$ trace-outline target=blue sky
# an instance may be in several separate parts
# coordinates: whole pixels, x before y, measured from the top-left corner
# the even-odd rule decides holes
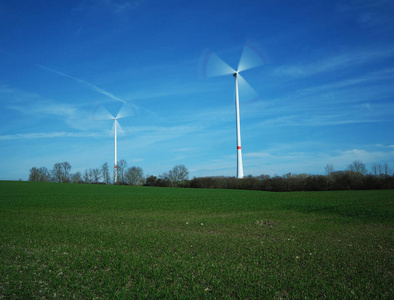
[[[354,160],[362,160],[369,169],[373,163],[387,163],[394,168],[394,39],[394,2],[381,0],[305,1],[228,0],[224,1],[95,0],[63,1],[0,1],[0,179],[28,179],[29,168],[45,166],[50,170],[56,162],[69,161],[73,172],[99,167],[106,162],[113,167],[113,121],[104,118],[106,111],[115,116],[119,110],[129,116],[118,120],[123,130],[118,136],[118,159],[125,159],[129,165],[142,167],[146,175],[158,175],[182,163],[190,170],[190,176],[235,176],[236,162],[234,79],[232,75],[216,76],[227,64],[236,69],[245,47],[249,52],[243,57],[257,66],[241,73],[248,85],[240,85],[241,134],[245,175],[300,173],[323,174],[326,163],[332,163],[335,170],[342,170]]]

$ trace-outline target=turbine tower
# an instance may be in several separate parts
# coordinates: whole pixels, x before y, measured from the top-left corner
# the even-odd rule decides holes
[[[114,118],[114,184],[116,184],[118,180],[117,177],[117,127],[116,122],[117,124],[117,118]]]
[[[242,156],[241,143],[240,122],[239,102],[238,83],[238,72],[235,72],[233,75],[235,79],[235,98],[236,118],[236,133],[237,153],[237,170],[236,177],[240,179],[244,177],[243,169]]]
[[[135,107],[128,104],[123,104],[116,116],[113,116],[104,106],[100,105],[97,107],[94,113],[94,118],[101,120],[114,120],[114,128],[113,126],[114,132],[114,172],[113,183],[116,184],[118,183],[118,174],[117,145],[117,132],[122,133],[122,128],[117,120],[128,116],[134,114]]]
[[[247,70],[260,66],[266,63],[263,56],[256,47],[249,43],[244,46],[239,62],[238,67],[236,70],[230,66],[217,55],[211,51],[206,50],[201,60],[202,64],[202,76],[205,77],[225,76],[232,74],[235,79],[235,97],[236,119],[236,132],[237,154],[237,167],[236,178],[244,178],[242,157],[240,123],[239,98],[238,84],[240,83],[241,89],[245,92],[246,87],[249,91],[249,96],[251,92],[255,98],[259,96],[255,91],[245,80],[240,73]]]

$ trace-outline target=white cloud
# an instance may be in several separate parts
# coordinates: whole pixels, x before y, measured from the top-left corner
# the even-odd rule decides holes
[[[132,109],[136,111],[142,111],[150,113],[154,115],[156,115],[155,113],[141,106],[139,106],[124,99],[114,95],[114,94],[106,90],[86,81],[59,71],[40,65],[35,65],[38,67],[42,69],[56,74],[73,80],[81,84],[87,88],[98,93],[108,97],[109,98],[130,107]]]
[[[353,17],[358,24],[363,27],[372,28],[376,31],[379,27],[383,30],[387,30],[392,27],[391,15],[390,15],[393,9],[393,5],[392,1],[388,0],[362,1],[356,0],[349,1],[343,1],[337,4],[338,11],[342,14],[346,13]]]
[[[124,128],[124,133],[128,135],[132,140],[131,142],[134,148],[138,147],[139,148],[148,146],[159,143],[165,141],[172,140],[186,136],[187,136],[200,130],[200,128],[193,125],[184,125],[182,126],[171,126],[167,127],[163,126],[150,126],[132,127]]]
[[[246,105],[241,106],[241,113],[243,120],[250,118],[258,118],[251,127],[272,126],[325,126],[343,124],[391,122],[394,111],[394,103],[387,98],[394,92],[393,86],[387,83],[394,77],[394,68],[389,68],[378,71],[368,73],[364,75],[342,80],[337,80],[331,83],[326,84],[312,85],[306,88],[301,88],[287,93],[276,98],[268,98],[254,104]]]
[[[36,115],[38,118],[42,116],[46,117],[47,116],[54,116],[71,117],[75,116],[77,112],[76,108],[70,105],[66,104],[55,103],[47,101],[43,101],[39,103],[37,102],[31,104],[25,105],[10,105],[6,108],[17,111],[21,113],[26,114]]]
[[[338,93],[339,90],[341,90],[359,85],[365,85],[377,82],[383,80],[392,80],[394,75],[394,71],[393,67],[388,69],[384,69],[377,71],[368,73],[362,76],[353,77],[349,79],[346,79],[327,84],[318,85],[312,86],[298,90],[292,97],[302,97],[314,95],[321,95],[328,92],[333,92]],[[388,88],[392,89],[391,87]]]
[[[286,75],[287,76],[310,76],[319,73],[328,72],[349,67],[354,67],[360,65],[381,61],[394,55],[394,49],[386,48],[387,49],[357,50],[349,51],[345,53],[335,56],[327,57],[318,61],[312,63],[300,65],[284,66],[276,68],[273,73],[280,76]]]
[[[78,78],[69,75],[59,71],[40,65],[36,65],[42,69],[59,75],[73,80],[78,82],[88,88],[99,93],[108,97],[116,101],[118,101],[124,104],[130,105],[127,101],[123,99],[118,97],[107,91],[88,82]]]
[[[394,149],[394,145],[386,145],[378,144],[374,146],[381,148],[385,148]]]
[[[247,153],[243,155],[244,157],[257,158],[269,158],[273,156],[270,153],[266,152],[253,152],[251,153]]]
[[[76,6],[75,11],[86,11],[98,13],[104,11],[113,13],[122,18],[127,17],[129,12],[138,8],[146,1],[144,0],[131,0],[127,1],[117,0],[97,0],[91,1],[82,1]]]
[[[28,133],[18,134],[4,135],[0,135],[0,140],[4,141],[11,140],[22,140],[37,139],[58,138],[78,138],[95,137],[99,135],[96,133],[84,133],[78,132],[80,133],[64,132],[52,132],[46,133],[40,132],[42,133]]]

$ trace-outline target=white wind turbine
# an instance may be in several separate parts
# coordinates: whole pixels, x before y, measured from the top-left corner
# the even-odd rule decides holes
[[[238,66],[237,70],[234,70],[214,53],[210,52],[206,55],[203,64],[203,76],[220,76],[232,74],[235,79],[235,99],[236,121],[236,135],[237,157],[237,167],[236,178],[244,178],[242,157],[241,136],[240,123],[239,94],[238,83],[241,81],[254,91],[252,87],[249,86],[239,73],[241,72],[264,64],[264,59],[252,45],[246,45],[243,50]]]
[[[121,129],[121,128],[119,124],[118,119],[126,117],[130,114],[130,110],[133,109],[125,105],[123,105],[115,117],[110,113],[104,107],[100,105],[97,112],[95,114],[99,116],[98,118],[101,119],[110,119],[114,120],[113,131],[114,129],[114,183],[115,185],[118,181],[118,174],[117,169],[118,165],[117,154],[117,128]]]
[[[117,155],[117,117],[113,117],[114,121],[114,183],[115,185],[118,181],[117,174],[117,162],[118,164]]]

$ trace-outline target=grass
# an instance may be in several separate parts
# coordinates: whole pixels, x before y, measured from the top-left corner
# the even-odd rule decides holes
[[[393,232],[394,190],[368,191],[314,192],[273,193],[253,191],[188,189],[17,182],[0,182],[0,299],[51,299],[55,298],[100,299],[150,298],[209,299],[239,298],[246,299],[317,299],[321,298],[340,299],[392,299],[394,294],[393,265]]]

